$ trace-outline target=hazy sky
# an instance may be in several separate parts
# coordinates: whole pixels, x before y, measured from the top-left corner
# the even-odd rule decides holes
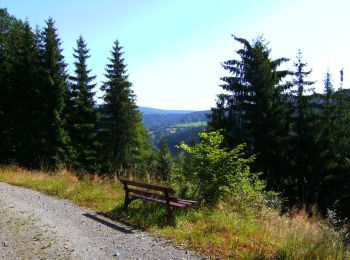
[[[346,0],[288,0],[146,0],[62,0],[58,1],[36,0],[0,0],[0,8],[7,8],[10,14],[22,19],[28,19],[33,27],[37,25],[42,26],[49,16],[54,18],[59,35],[63,42],[64,55],[68,64],[73,63],[72,48],[76,46],[76,41],[81,33],[89,45],[91,57],[88,62],[93,74],[98,75],[97,82],[103,81],[104,69],[114,42],[117,38],[124,47],[124,57],[128,67],[129,78],[136,94],[138,105],[168,109],[208,109],[215,104],[216,94],[221,93],[220,78],[227,74],[221,67],[220,62],[236,57],[235,51],[241,46],[231,38],[231,34],[251,40],[262,34],[269,43],[274,58],[285,57],[292,59],[286,67],[291,67],[298,48],[302,50],[305,60],[313,70],[310,79],[317,80],[316,89],[321,90],[324,75],[328,69],[333,75],[335,88],[339,86],[339,70],[344,67],[344,87],[350,87],[350,34],[348,30],[350,23],[350,1]],[[74,69],[69,65],[69,72]]]

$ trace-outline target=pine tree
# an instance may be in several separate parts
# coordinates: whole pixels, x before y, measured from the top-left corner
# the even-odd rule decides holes
[[[320,203],[324,208],[336,205],[340,210],[340,216],[349,217],[349,210],[348,210],[350,198],[350,135],[349,131],[350,127],[350,90],[343,87],[343,82],[344,72],[341,68],[340,75],[340,85],[338,89],[334,94],[334,102],[335,104],[333,114],[334,112],[334,124],[332,134],[335,135],[335,146],[336,152],[333,160],[335,165],[334,169],[330,178],[325,182],[323,182],[322,188],[326,196],[321,195],[319,199]]]
[[[331,168],[333,156],[336,154],[335,149],[335,138],[334,133],[335,125],[335,113],[334,115],[335,108],[335,104],[334,99],[335,91],[333,87],[331,74],[328,71],[325,76],[324,83],[324,94],[322,99],[320,115],[321,119],[319,127],[321,131],[321,136],[319,146],[320,144],[320,154],[322,159],[322,163],[325,171]]]
[[[151,174],[155,172],[155,163],[157,155],[155,147],[151,144],[150,139],[150,135],[147,129],[143,125],[142,120],[142,116],[140,112],[136,113],[135,129],[132,140],[130,138],[130,148],[128,151],[128,165],[133,166],[133,174],[138,176],[142,178],[149,173]]]
[[[158,164],[157,171],[159,176],[157,177],[164,181],[167,181],[170,175],[172,167],[173,161],[173,159],[171,153],[169,149],[168,143],[166,138],[162,138],[161,142],[160,143],[160,148],[158,156]]]
[[[13,91],[12,96],[12,105],[14,116],[13,134],[14,138],[13,141],[15,152],[16,161],[21,165],[28,167],[35,167],[37,162],[37,158],[40,148],[40,139],[38,135],[40,125],[42,122],[38,121],[42,112],[40,108],[40,104],[39,100],[40,92],[38,81],[40,77],[39,73],[40,69],[39,56],[39,51],[36,43],[35,36],[28,22],[25,22],[22,29],[16,33],[10,63],[12,68],[9,77]]]
[[[43,132],[43,142],[45,143],[46,149],[42,156],[43,163],[51,167],[55,168],[63,164],[67,158],[71,153],[68,135],[64,127],[65,123],[63,112],[65,105],[65,97],[67,89],[67,77],[65,69],[66,65],[62,54],[61,41],[58,37],[53,19],[49,18],[44,29],[42,36],[42,47],[43,87],[43,93],[45,98],[43,106],[45,111],[44,120],[45,122]]]
[[[130,168],[133,161],[131,152],[135,147],[135,141],[137,138],[137,126],[140,121],[139,113],[136,108],[135,100],[135,96],[131,88],[131,84],[128,80],[128,76],[126,73],[126,65],[122,57],[123,53],[118,41],[115,41],[114,46],[111,52],[112,57],[109,59],[110,63],[106,67],[106,75],[107,81],[102,85],[101,89],[104,93],[103,99],[104,103],[101,109],[101,128],[102,150],[105,157],[103,158],[106,170],[112,172],[126,168]]]
[[[258,170],[263,171],[265,175],[270,181],[272,186],[276,178],[280,178],[280,172],[285,169],[285,153],[284,148],[290,126],[287,117],[286,108],[283,102],[283,94],[286,90],[286,86],[282,84],[282,80],[289,72],[284,70],[279,72],[278,67],[288,59],[283,58],[271,60],[270,55],[270,51],[262,38],[258,38],[251,44],[245,39],[234,37],[237,42],[241,43],[244,47],[236,52],[240,56],[240,60],[229,60],[223,63],[223,67],[232,74],[232,76],[222,77],[224,84],[220,86],[228,93],[220,95],[217,103],[218,107],[212,109],[209,125],[214,130],[222,128],[226,141],[226,145],[232,148],[237,145],[244,142],[247,143],[252,153],[257,154],[256,166]]]
[[[324,80],[324,93],[313,95],[313,107],[312,119],[315,124],[312,130],[308,130],[308,134],[310,138],[308,142],[309,147],[304,147],[305,151],[310,157],[310,164],[305,166],[304,165],[306,172],[303,172],[301,176],[303,178],[302,189],[303,189],[302,193],[303,197],[299,198],[303,204],[311,208],[316,206],[322,211],[331,206],[330,199],[332,189],[326,188],[331,182],[337,167],[337,162],[336,134],[334,130],[335,122],[335,110],[334,89],[332,83],[331,75],[328,71]],[[308,149],[313,149],[309,153]]]
[[[70,89],[70,101],[69,116],[68,120],[69,124],[69,132],[73,147],[75,151],[74,166],[79,170],[84,169],[88,171],[94,171],[98,170],[97,154],[98,152],[97,127],[97,117],[95,105],[93,97],[95,93],[93,91],[95,84],[90,83],[97,77],[88,75],[92,70],[88,70],[86,62],[89,57],[87,45],[81,35],[77,41],[77,49],[74,49],[74,57],[77,61],[74,63],[75,67],[75,76],[70,77],[71,82]]]
[[[348,158],[348,152],[350,149],[350,134],[348,130],[350,126],[350,93],[349,89],[343,88],[343,82],[344,72],[341,68],[340,75],[340,85],[337,92],[334,95],[335,105],[336,103],[335,110],[336,119],[335,123],[336,127],[335,127],[337,134],[337,139],[339,152],[342,154],[342,158]]]
[[[22,23],[14,17],[9,15],[6,9],[0,9],[0,148],[0,163],[10,163],[15,161],[15,153],[13,133],[14,119],[12,100],[13,89],[11,85],[10,74],[12,70],[10,61],[11,57],[13,39],[14,34],[22,29]]]
[[[332,180],[325,188],[328,190],[327,194],[327,198],[320,198],[322,199],[326,199],[327,205],[335,206],[339,218],[345,218],[349,219],[350,215],[350,141],[350,135],[349,131],[350,127],[350,93],[349,89],[343,88],[343,68],[341,71],[341,84],[339,90],[335,95],[336,105],[336,113],[337,117],[335,123],[337,139],[337,143],[336,146],[339,153],[337,170]]]
[[[324,81],[324,94],[320,98],[318,109],[319,109],[319,122],[317,126],[319,130],[319,137],[317,145],[317,156],[314,163],[315,167],[314,173],[308,180],[309,193],[308,204],[313,204],[320,205],[321,210],[327,207],[330,207],[333,193],[333,189],[332,184],[339,174],[339,160],[340,158],[339,149],[337,145],[336,112],[335,91],[333,86],[331,73],[327,72]]]
[[[302,204],[306,203],[307,181],[312,172],[314,160],[314,155],[316,147],[317,137],[315,126],[317,116],[314,112],[314,96],[309,94],[314,90],[311,86],[316,82],[305,80],[311,74],[312,70],[306,70],[307,63],[303,62],[303,57],[300,49],[297,54],[296,61],[294,64],[295,70],[293,74],[293,78],[292,85],[297,88],[293,97],[294,103],[293,119],[294,117],[294,133],[292,137],[293,156],[294,164],[292,177],[293,181],[290,185],[289,189],[294,191],[295,185],[297,189],[296,194],[288,194],[292,198],[297,197],[292,203]]]

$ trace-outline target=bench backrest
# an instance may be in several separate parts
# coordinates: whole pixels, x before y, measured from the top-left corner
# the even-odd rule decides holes
[[[121,180],[121,182],[128,185],[129,186],[133,186],[148,189],[159,191],[166,192],[170,194],[174,194],[176,192],[170,187],[165,186],[150,184],[146,183],[142,183],[134,181],[128,180]]]

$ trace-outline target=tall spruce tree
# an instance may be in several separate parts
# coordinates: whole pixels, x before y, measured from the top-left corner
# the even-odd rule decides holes
[[[10,88],[8,78],[9,65],[8,62],[8,39],[10,28],[11,18],[5,9],[0,9],[0,148],[0,164],[8,163],[10,159],[11,143],[11,139],[10,135],[11,129],[9,118],[9,104]]]
[[[13,49],[10,61],[11,67],[11,73],[9,73],[9,77],[13,91],[12,94],[12,106],[14,114],[14,124],[13,128],[15,155],[17,163],[29,167],[36,167],[38,153],[40,149],[40,139],[38,135],[39,129],[41,122],[38,121],[41,113],[39,98],[41,93],[38,82],[40,78],[40,67],[39,52],[35,36],[28,22],[25,22],[22,29],[15,36],[15,43],[12,48]]]
[[[307,63],[303,62],[302,52],[299,50],[296,57],[296,61],[294,64],[294,68],[292,85],[296,88],[293,96],[294,104],[293,118],[294,120],[293,134],[291,140],[293,154],[292,158],[294,166],[293,169],[292,180],[288,187],[290,192],[289,196],[293,204],[306,204],[307,180],[312,173],[317,139],[317,135],[315,127],[317,115],[315,114],[314,99],[314,95],[311,95],[314,90],[311,86],[316,82],[307,80],[307,77],[311,74],[312,70],[306,70]],[[292,190],[296,190],[296,194],[293,194]]]
[[[12,65],[14,49],[18,44],[19,36],[23,29],[23,23],[19,20],[9,14],[6,9],[0,9],[0,148],[0,163],[11,163],[16,162],[15,148],[14,129],[15,124],[14,119],[13,94],[15,91],[13,88],[13,83],[10,78],[10,75],[14,72]]]
[[[89,171],[94,171],[98,170],[98,162],[97,157],[99,145],[97,138],[97,116],[95,104],[93,99],[95,94],[93,91],[95,84],[90,83],[97,77],[89,75],[91,71],[87,67],[86,61],[89,57],[89,51],[85,42],[81,35],[77,41],[77,47],[74,51],[73,55],[76,60],[75,64],[75,75],[70,77],[71,82],[70,87],[69,115],[68,119],[69,131],[70,136],[74,150],[75,157],[73,163],[75,168],[79,170],[83,169]]]
[[[340,85],[338,89],[334,94],[334,104],[335,102],[334,112],[335,116],[333,133],[335,136],[335,140],[336,154],[334,163],[336,164],[335,169],[332,173],[332,177],[327,182],[323,182],[322,189],[328,195],[322,196],[322,192],[319,199],[321,206],[326,207],[335,206],[340,216],[350,218],[350,131],[349,133],[350,125],[350,93],[349,89],[344,88],[343,83],[344,72],[341,68],[340,75]]]
[[[321,164],[322,162],[322,167],[324,171],[329,171],[333,164],[334,155],[336,154],[335,147],[335,114],[334,115],[336,105],[334,101],[335,101],[334,97],[335,93],[334,87],[333,86],[331,73],[327,72],[325,76],[324,83],[324,94],[322,97],[320,116],[321,118],[319,128],[321,131],[321,137],[319,141],[320,155],[322,159]]]
[[[135,148],[135,141],[137,138],[137,126],[141,121],[135,102],[135,96],[131,88],[131,84],[128,80],[126,65],[124,61],[122,49],[117,39],[114,44],[111,54],[110,62],[106,67],[106,82],[102,85],[101,89],[104,93],[103,97],[104,103],[101,109],[101,136],[103,153],[105,157],[103,159],[105,166],[105,170],[112,172],[125,168],[130,168],[133,161],[133,155],[131,151]]]
[[[45,125],[43,125],[43,142],[45,143],[46,149],[42,156],[43,163],[50,167],[56,168],[64,163],[71,153],[68,134],[64,127],[65,123],[63,112],[65,105],[65,98],[67,90],[67,77],[65,69],[66,67],[62,53],[61,45],[61,41],[58,37],[57,30],[55,27],[53,19],[49,18],[42,34],[42,47],[43,89],[45,98],[44,103],[45,113],[44,117]]]
[[[343,82],[344,72],[341,68],[340,75],[340,85],[337,92],[336,91],[334,95],[335,105],[336,103],[335,110],[336,118],[335,125],[336,125],[335,129],[337,133],[337,145],[339,152],[343,155],[340,157],[345,158],[349,157],[348,152],[350,149],[350,133],[348,130],[350,126],[350,93],[349,89],[343,88]]]
[[[340,158],[339,149],[337,146],[337,138],[336,120],[337,116],[336,113],[335,90],[333,86],[331,73],[327,72],[324,81],[324,93],[320,97],[318,109],[319,109],[319,114],[318,116],[319,120],[318,124],[319,136],[317,146],[317,156],[314,163],[315,167],[314,173],[308,179],[308,189],[309,193],[308,204],[315,204],[321,207],[324,211],[326,207],[330,207],[334,190],[332,186],[339,173],[339,167],[338,163]]]
[[[239,60],[229,60],[223,63],[223,67],[233,75],[221,78],[224,83],[220,86],[228,93],[218,95],[217,108],[213,108],[209,124],[212,129],[219,129],[223,128],[226,144],[231,147],[246,142],[252,153],[257,154],[256,166],[258,170],[263,171],[270,182],[271,185],[275,185],[276,179],[281,178],[280,173],[285,171],[285,154],[284,147],[287,140],[290,122],[286,120],[287,116],[286,109],[283,102],[283,93],[286,87],[282,82],[283,78],[290,73],[285,70],[279,71],[278,67],[288,59],[282,58],[274,60],[270,59],[270,51],[262,38],[258,38],[251,44],[245,39],[234,37],[235,40],[243,45],[243,48],[238,50]]]

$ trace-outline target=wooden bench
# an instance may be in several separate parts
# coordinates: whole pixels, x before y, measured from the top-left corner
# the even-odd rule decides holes
[[[125,197],[124,206],[126,210],[131,202],[136,199],[142,199],[151,201],[162,204],[166,205],[166,214],[168,223],[170,222],[172,215],[172,208],[185,208],[193,205],[198,203],[197,201],[177,198],[173,196],[174,190],[170,187],[163,186],[138,182],[129,180],[119,180],[123,183],[125,192]]]

